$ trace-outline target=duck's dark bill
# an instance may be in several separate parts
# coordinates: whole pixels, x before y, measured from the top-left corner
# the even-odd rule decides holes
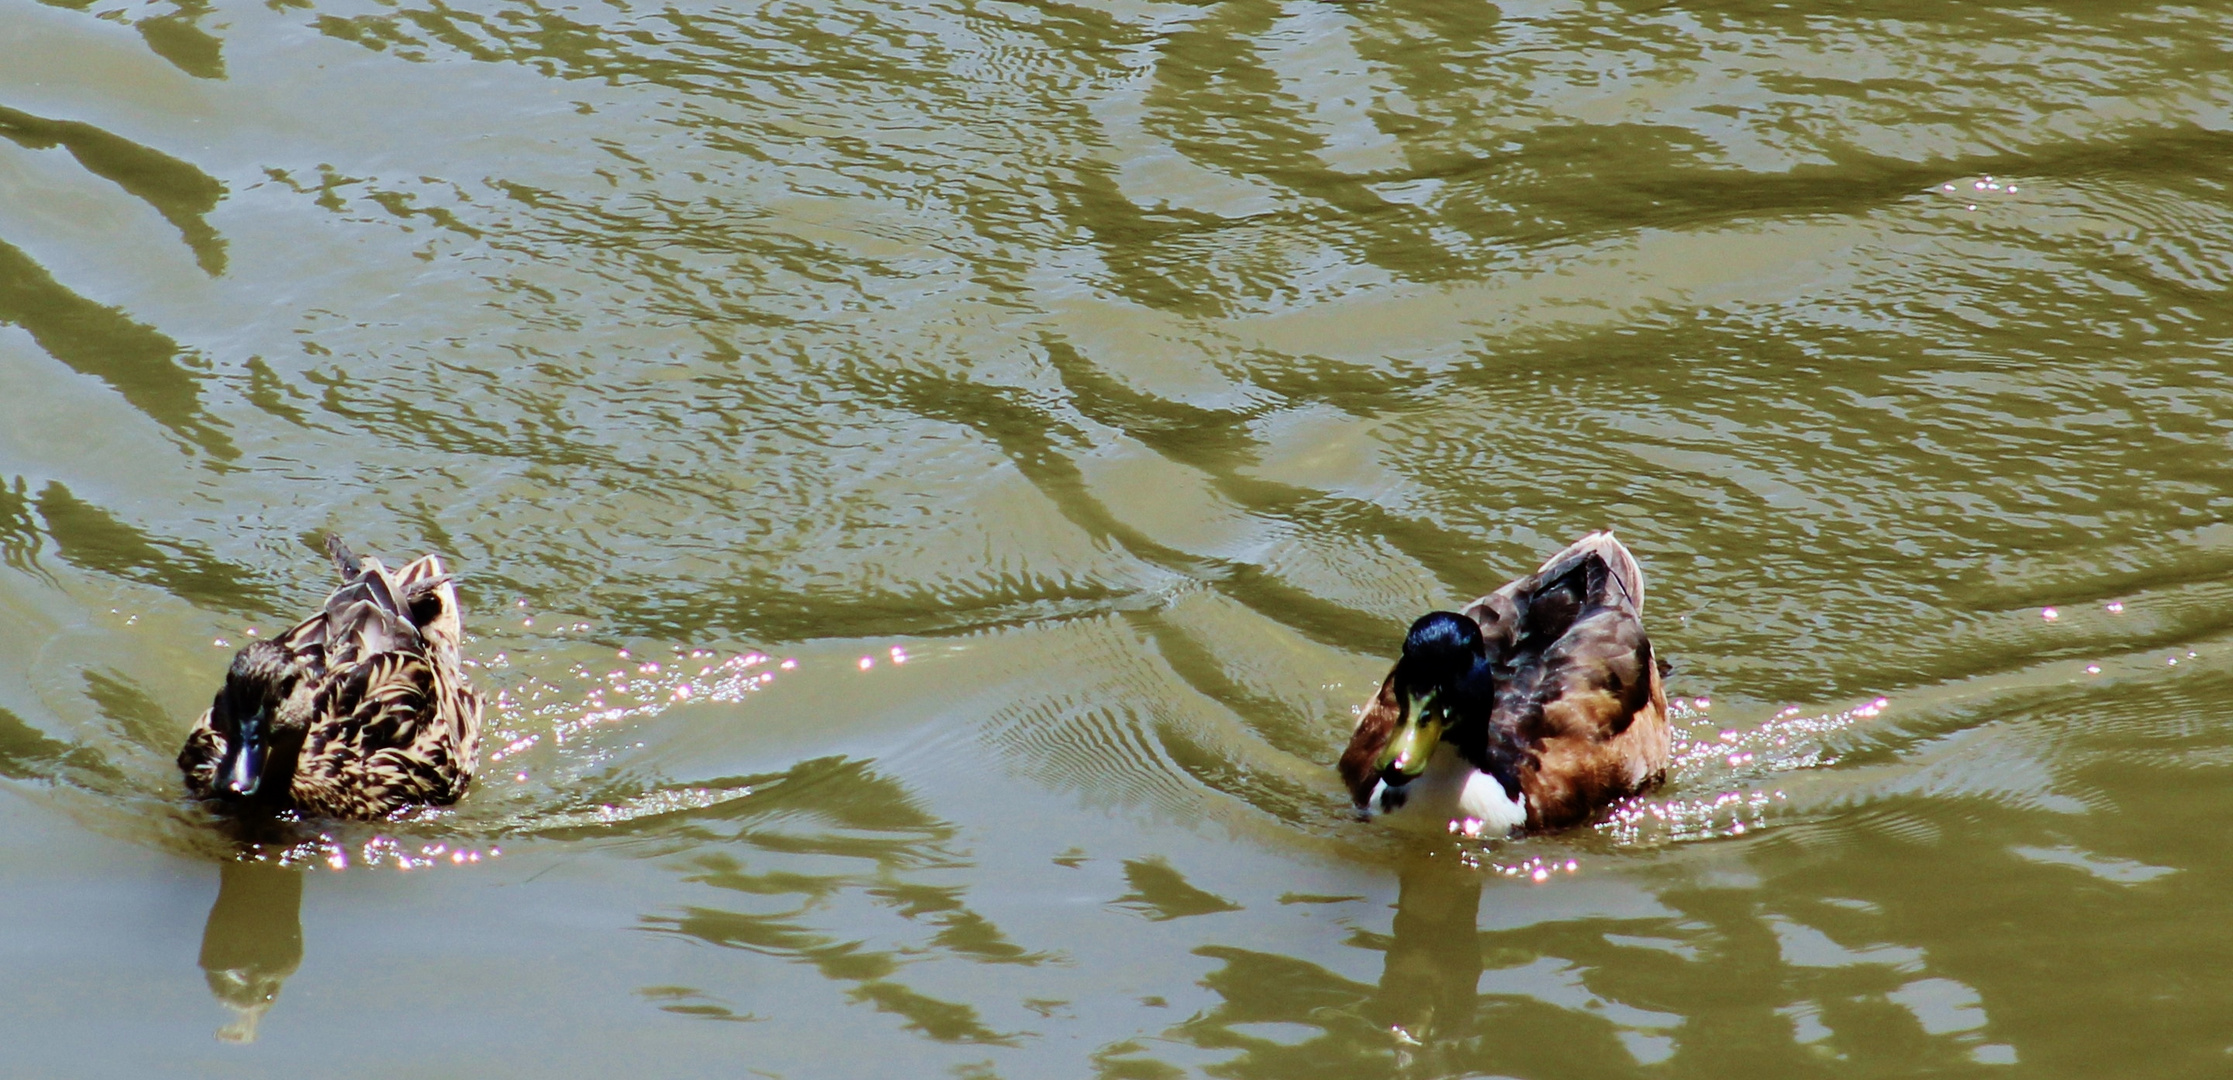
[[[265,713],[260,710],[240,723],[238,734],[230,743],[222,767],[225,789],[234,796],[247,797],[256,795],[263,778],[268,750]]]

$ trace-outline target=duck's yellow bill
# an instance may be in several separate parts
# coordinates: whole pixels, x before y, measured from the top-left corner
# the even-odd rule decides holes
[[[1377,766],[1382,773],[1393,771],[1405,776],[1415,776],[1423,772],[1440,740],[1445,724],[1440,716],[1429,712],[1433,697],[1431,693],[1425,697],[1410,699],[1404,716],[1378,759]]]

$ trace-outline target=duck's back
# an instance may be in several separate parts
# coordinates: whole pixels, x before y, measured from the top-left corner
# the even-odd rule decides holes
[[[1511,582],[1465,609],[1480,625],[1496,689],[1487,735],[1520,754],[1520,782],[1529,808],[1529,827],[1553,827],[1585,819],[1604,805],[1652,784],[1664,773],[1672,745],[1660,670],[1642,623],[1643,579],[1634,557],[1607,531],[1584,537],[1546,562],[1536,573]]]
[[[429,554],[391,574],[371,559],[329,598],[324,611],[290,631],[288,642],[321,658],[322,671],[311,722],[289,791],[296,807],[308,815],[369,819],[415,803],[448,804],[463,796],[477,764],[481,706],[479,696],[466,685],[458,656],[463,631],[456,596],[438,558]]]

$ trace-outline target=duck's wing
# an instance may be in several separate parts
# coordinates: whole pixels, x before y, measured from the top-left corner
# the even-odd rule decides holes
[[[458,587],[439,556],[422,556],[394,574],[413,623],[426,641],[435,681],[435,710],[449,726],[449,738],[461,771],[457,792],[464,793],[464,782],[473,777],[473,764],[480,759],[480,697],[464,679],[464,661],[459,651],[464,647],[464,609],[458,605]]]
[[[480,728],[481,703],[479,696],[468,687],[462,667],[462,611],[452,578],[437,555],[427,554],[402,568],[395,577],[410,619],[426,641],[439,695],[446,702],[439,711],[451,725],[453,741],[469,775],[476,759]]]
[[[1533,577],[1540,582],[1548,582],[1562,577],[1575,568],[1594,565],[1603,575],[1602,579],[1593,576],[1589,594],[1595,603],[1623,608],[1640,617],[1644,608],[1645,586],[1640,566],[1632,554],[1609,529],[1588,534],[1545,562]]]
[[[293,794],[298,806],[311,813],[354,818],[377,817],[414,803],[449,804],[462,796],[477,766],[482,700],[466,684],[461,667],[462,622],[454,586],[439,557],[430,554],[391,572],[374,559],[336,554],[337,564],[357,571],[329,600],[324,615],[325,648],[331,674],[318,699],[317,715],[303,750]]]
[[[283,648],[300,663],[309,668],[322,668],[326,631],[326,612],[322,609],[318,614],[304,620],[274,639]]]
[[[299,758],[290,793],[296,805],[308,814],[351,819],[375,818],[415,803],[449,804],[464,794],[477,760],[480,698],[448,677],[422,648],[377,654],[335,675],[318,694],[315,714]]]
[[[1641,571],[1631,554],[1609,533],[1594,533],[1556,555],[1538,571],[1476,602],[1497,675],[1490,729],[1528,755],[1521,774],[1534,825],[1542,828],[1585,818],[1597,808],[1653,782],[1664,770],[1671,746],[1661,675],[1640,616],[1644,594]]]
[[[177,760],[189,792],[198,797],[207,798],[215,795],[217,774],[228,746],[227,738],[216,729],[213,719],[214,707],[203,711],[191,728]]]
[[[1645,597],[1643,574],[1633,555],[1609,530],[1590,533],[1550,558],[1533,574],[1519,577],[1462,609],[1479,624],[1491,663],[1515,646],[1520,637],[1571,623],[1585,603],[1624,610],[1640,621]]]
[[[324,640],[336,666],[423,640],[453,663],[463,635],[460,608],[452,580],[438,556],[427,554],[397,570],[389,571],[377,558],[359,557],[336,537],[328,537],[328,549],[345,580],[326,600]]]
[[[1401,709],[1393,689],[1394,671],[1390,671],[1372,700],[1368,702],[1359,718],[1351,739],[1338,764],[1338,770],[1357,808],[1367,807],[1378,778],[1376,764],[1396,729],[1401,716]]]

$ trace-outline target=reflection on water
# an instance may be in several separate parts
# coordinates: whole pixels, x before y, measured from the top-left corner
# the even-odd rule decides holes
[[[1398,1063],[1409,1066],[1413,1050],[1461,1037],[1472,1028],[1483,961],[1475,932],[1483,880],[1477,863],[1453,846],[1421,846],[1408,851],[1400,866],[1397,908],[1372,1013],[1399,1041]]]
[[[286,979],[300,967],[304,953],[300,914],[304,880],[303,870],[262,861],[236,861],[221,863],[219,891],[205,924],[199,958],[211,993],[236,1016],[217,1031],[220,1039],[230,1042],[254,1042],[263,1016],[272,1008]]]
[[[237,646],[328,585],[303,540],[335,530],[380,548],[443,551],[459,569],[497,739],[460,806],[360,828],[303,824],[258,853],[320,876],[320,946],[362,961],[252,1049],[277,1074],[738,1073],[741,1061],[776,1075],[1758,1077],[2222,1072],[2233,940],[2217,917],[2233,868],[2209,823],[2231,811],[2233,252],[2233,7],[1247,0],[552,6],[531,0],[14,0],[0,20],[0,719],[0,950],[43,997],[0,1009],[0,1035],[26,1074],[230,1075],[174,1036],[208,1001],[164,999],[195,927],[174,883],[236,853],[168,761]],[[1671,783],[1595,828],[1450,854],[1413,851],[1350,818],[1327,766],[1410,617],[1509,579],[1576,534],[1615,526],[1645,562],[1687,741]],[[293,960],[245,929],[301,879],[228,870],[207,954],[249,1011]],[[489,1024],[523,1033],[492,1059]]]
[[[1248,1078],[1460,1075],[1472,1071],[1463,1055],[1466,1042],[1482,1036],[1474,1023],[1483,958],[1475,921],[1485,878],[1474,852],[1446,843],[1409,844],[1398,859],[1399,886],[1392,925],[1386,934],[1351,927],[1341,946],[1383,951],[1377,985],[1361,983],[1296,955],[1216,944],[1198,946],[1194,954],[1220,963],[1201,982],[1218,997],[1216,1004],[1163,1033],[1164,1041],[1218,1054],[1217,1075]],[[1102,1077],[1154,1077],[1180,1075],[1150,1044],[1128,1039],[1103,1047],[1094,1057]],[[1281,903],[1338,904],[1361,898],[1289,896]],[[1504,1037],[1527,1038],[1525,1033],[1502,1031]]]

